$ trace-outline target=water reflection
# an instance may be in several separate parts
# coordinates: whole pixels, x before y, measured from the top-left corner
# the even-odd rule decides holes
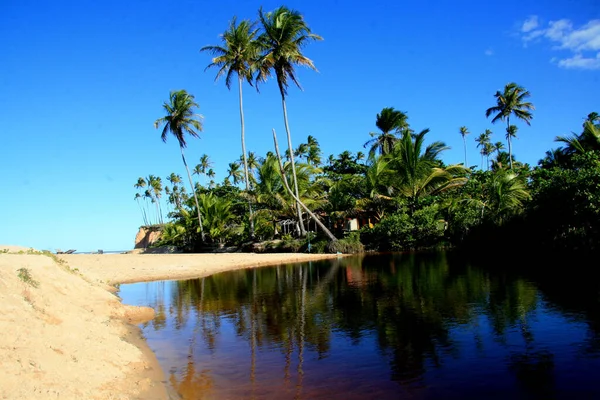
[[[121,295],[126,303],[150,305],[155,308],[157,317],[144,326],[144,332],[169,376],[169,382],[183,398],[338,398],[343,399],[358,398],[558,398],[574,395],[600,397],[600,390],[596,389],[593,374],[600,366],[597,322],[582,310],[571,307],[568,312],[555,303],[550,303],[536,284],[519,277],[497,274],[438,253],[431,255],[379,255],[230,272],[195,280],[123,285]]]

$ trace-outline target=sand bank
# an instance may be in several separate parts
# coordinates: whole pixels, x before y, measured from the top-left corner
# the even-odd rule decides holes
[[[23,248],[0,246],[0,251],[7,247],[10,253],[0,253],[0,365],[0,399],[60,398],[65,399],[162,399],[171,397],[164,384],[164,376],[153,355],[140,337],[140,330],[134,324],[152,317],[152,309],[124,306],[114,294],[110,285],[143,281],[200,277],[228,270],[258,266],[297,262],[334,257],[330,255],[284,254],[179,254],[151,255],[135,254],[65,255],[54,257],[36,254],[13,254]]]

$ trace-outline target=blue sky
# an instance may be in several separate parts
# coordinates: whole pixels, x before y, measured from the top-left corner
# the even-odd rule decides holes
[[[231,17],[255,19],[260,6],[269,11],[283,4],[275,1],[123,1],[59,0],[52,2],[5,0],[0,3],[2,50],[0,61],[0,171],[4,183],[0,206],[0,243],[30,246],[42,249],[115,250],[129,249],[142,220],[134,199],[133,185],[139,176],[184,173],[177,143],[173,139],[164,144],[153,126],[171,89],[184,89],[195,95],[205,122],[201,140],[190,140],[186,155],[192,167],[204,152],[214,161],[218,182],[224,178],[227,164],[240,156],[237,90],[227,91],[223,81],[214,82],[214,71],[204,72],[210,55],[198,52],[205,45],[217,44]],[[507,1],[491,6],[479,1],[360,2],[359,1],[290,1],[284,4],[303,13],[310,27],[326,40],[310,44],[305,51],[320,71],[299,70],[299,78],[305,91],[290,87],[287,107],[295,147],[309,135],[317,137],[325,156],[347,150],[358,152],[375,127],[375,115],[385,106],[406,111],[413,129],[431,128],[428,140],[443,140],[453,148],[443,156],[446,163],[462,162],[463,156],[459,126],[466,125],[472,133],[468,140],[469,165],[480,161],[473,138],[487,128],[494,130],[493,142],[503,140],[502,125],[492,126],[484,111],[494,104],[493,94],[511,80],[527,88],[536,107],[531,127],[519,123],[519,138],[513,145],[518,159],[534,164],[554,145],[553,137],[579,131],[584,117],[591,111],[600,111],[600,7],[595,0],[561,1]],[[284,134],[280,98],[274,80],[261,86],[261,93],[245,85],[244,92],[248,149],[262,155],[272,148],[271,127]]]

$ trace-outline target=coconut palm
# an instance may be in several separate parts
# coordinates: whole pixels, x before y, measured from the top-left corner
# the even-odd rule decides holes
[[[370,134],[373,138],[365,143],[363,147],[367,147],[370,146],[369,156],[373,157],[378,150],[381,155],[390,154],[394,144],[398,139],[397,135],[402,129],[408,129],[407,116],[403,111],[396,110],[392,107],[387,107],[382,109],[381,113],[377,114],[376,119],[376,125],[381,132],[377,133],[371,132]]]
[[[204,242],[205,238],[197,195],[194,189],[194,184],[184,154],[184,150],[187,146],[185,135],[186,133],[192,137],[199,137],[199,133],[202,129],[201,115],[195,113],[194,109],[200,106],[195,101],[193,95],[189,94],[184,90],[171,91],[169,102],[165,102],[162,106],[167,115],[158,119],[154,123],[155,129],[164,125],[161,136],[162,142],[166,142],[169,132],[178,140],[182,158],[189,180],[196,204],[200,232],[202,242]]]
[[[307,158],[307,162],[312,165],[319,166],[321,163],[321,152],[319,144],[316,138],[310,135],[309,135],[307,139],[308,151]]]
[[[163,187],[161,178],[153,175],[149,175],[147,181],[149,187],[151,191],[151,195],[155,201],[154,202],[156,206],[157,218],[157,222],[163,224],[162,212],[162,208],[160,202],[162,194]]]
[[[234,185],[236,185],[242,181],[243,177],[242,171],[240,169],[240,164],[236,162],[232,162],[234,163],[229,163],[227,179],[231,178],[232,180]]]
[[[468,169],[459,165],[453,165],[444,167],[439,159],[439,154],[450,148],[438,140],[424,148],[424,138],[430,129],[426,129],[417,134],[413,134],[408,130],[404,130],[401,138],[394,146],[391,155],[391,167],[395,171],[398,180],[395,185],[399,193],[403,194],[409,201],[411,212],[415,209],[418,200],[425,196],[434,195],[455,187],[463,185],[466,181],[465,175]]]
[[[222,46],[207,46],[202,48],[201,51],[208,51],[215,56],[207,68],[215,67],[219,68],[216,79],[225,74],[225,83],[229,90],[231,86],[232,75],[237,73],[238,83],[241,132],[241,139],[246,190],[250,191],[250,185],[248,167],[246,156],[245,131],[242,89],[244,79],[252,86],[252,82],[254,67],[256,61],[259,54],[259,50],[256,39],[258,34],[258,30],[254,28],[255,24],[247,20],[243,20],[237,25],[235,16],[230,23],[229,29],[221,35]],[[254,238],[254,226],[252,216],[252,208],[249,202],[250,237]]]
[[[464,151],[465,161],[464,166],[466,167],[468,166],[467,161],[467,156],[466,137],[469,133],[470,134],[466,126],[461,126],[463,127],[460,127],[459,131],[462,137],[464,146]]]
[[[143,177],[139,177],[136,183],[133,187],[137,189],[141,192],[136,193],[135,197],[134,198],[138,204],[142,212],[143,221],[145,226],[149,226],[149,223],[146,210],[143,208],[139,201],[140,198],[144,198],[144,201],[148,199],[140,193],[142,193],[142,189],[146,187],[147,184],[145,179]]]
[[[584,123],[584,131],[579,135],[573,135],[568,137],[560,136],[556,137],[555,141],[567,144],[566,152],[571,154],[574,153],[584,153],[591,150],[600,150],[600,126],[596,125],[590,120],[586,120]]]
[[[370,211],[377,222],[385,216],[385,212],[389,209],[393,200],[392,195],[394,191],[392,183],[394,172],[390,167],[390,157],[386,156],[377,156],[372,158],[365,175],[365,182],[368,196],[357,201],[356,204],[359,209]]]
[[[527,188],[527,184],[523,175],[518,175],[512,172],[499,172],[493,175],[490,185],[489,198],[486,207],[491,211],[498,223],[502,223],[506,216],[519,213],[523,210],[523,202],[531,198]]]
[[[490,143],[490,139],[491,137],[492,131],[488,129],[485,130],[485,131],[478,136],[476,140],[477,143],[477,147],[480,148],[481,160],[481,164],[480,169],[483,170],[484,158],[486,152],[487,144]]]
[[[147,226],[148,224],[148,223],[145,211],[139,201],[140,197],[141,199],[142,197],[140,193],[136,193],[134,197],[142,214],[144,225]]]
[[[505,87],[503,92],[497,91],[495,95],[497,105],[486,109],[486,117],[493,115],[492,123],[506,120],[507,126],[507,134],[510,127],[510,118],[512,115],[530,125],[530,122],[533,116],[531,111],[536,109],[533,104],[524,100],[532,96],[525,88],[514,83],[508,83]],[[511,150],[511,144],[509,138],[509,146],[510,168],[513,169],[512,160],[510,156]]]
[[[264,81],[273,74],[275,74],[281,96],[284,120],[288,142],[288,149],[292,166],[295,195],[299,197],[297,180],[295,174],[295,166],[292,142],[289,126],[285,99],[290,79],[299,89],[302,89],[296,76],[295,66],[305,66],[316,71],[313,61],[302,54],[302,48],[311,41],[322,40],[320,36],[313,34],[300,13],[282,6],[271,12],[264,13],[261,6],[259,17],[264,32],[257,38],[262,53],[258,62],[258,69],[257,82]],[[300,204],[297,201],[296,205],[298,218],[301,229],[301,234],[305,235]]]

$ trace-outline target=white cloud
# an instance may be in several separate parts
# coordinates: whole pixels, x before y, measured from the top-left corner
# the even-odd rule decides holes
[[[526,47],[530,42],[537,43],[545,40],[553,45],[551,49],[571,52],[569,55],[558,58],[557,66],[565,68],[584,69],[600,69],[600,53],[594,54],[600,50],[600,19],[591,20],[576,29],[571,20],[563,19],[549,22],[545,27],[540,22],[538,16],[534,15],[527,19],[520,28],[522,42]]]
[[[524,22],[521,28],[521,32],[525,32],[523,33],[529,32],[539,26],[538,16],[534,15],[533,15]]]
[[[600,69],[600,52],[594,57],[584,57],[580,54],[577,54],[570,58],[558,60],[558,66],[563,68],[570,69],[570,68],[577,69],[589,69],[591,70]]]
[[[484,54],[487,56],[492,56],[494,55],[494,51],[490,48],[489,48],[485,50]]]

